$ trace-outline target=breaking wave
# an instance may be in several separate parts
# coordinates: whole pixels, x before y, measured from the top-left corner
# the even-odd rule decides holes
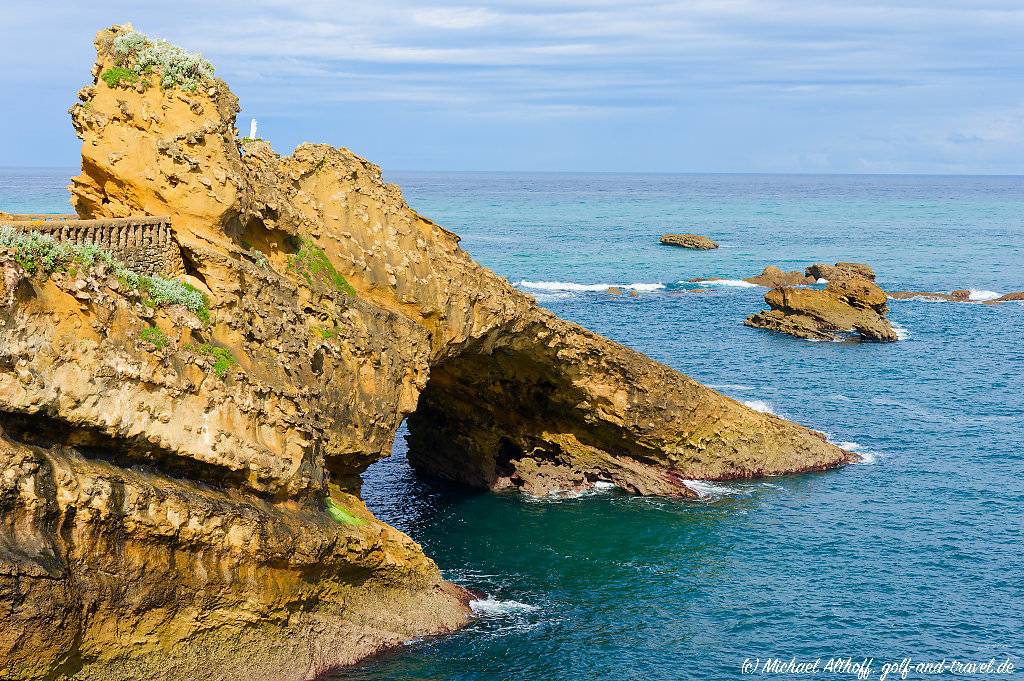
[[[980,302],[984,301],[993,300],[1000,297],[1002,294],[988,290],[977,290],[971,289],[968,298],[971,301],[976,301]]]
[[[758,412],[776,415],[778,414],[769,403],[763,400],[747,400],[741,401],[744,405]]]
[[[689,489],[697,494],[700,499],[718,499],[724,496],[736,495],[743,494],[743,491],[737,488],[722,485],[718,485],[707,481],[695,480],[683,480],[682,483]]]
[[[850,452],[855,453],[861,458],[857,463],[866,464],[872,464],[876,463],[878,458],[877,454],[863,448],[861,444],[854,441],[844,441],[832,443],[840,448]]]

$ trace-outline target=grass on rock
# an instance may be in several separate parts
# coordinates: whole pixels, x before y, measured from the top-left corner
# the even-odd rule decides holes
[[[339,524],[345,524],[353,526],[360,526],[366,524],[365,520],[357,517],[338,505],[332,498],[327,497],[325,501],[325,510],[332,519]]]
[[[142,340],[151,344],[158,350],[165,348],[169,343],[169,338],[159,327],[153,326],[144,328],[140,331],[139,335]]]
[[[297,242],[297,251],[289,256],[289,270],[295,271],[304,279],[311,289],[315,290],[324,286],[340,293],[351,296],[356,296],[356,291],[335,268],[324,251],[308,238],[298,237]]]
[[[100,78],[111,88],[117,87],[122,84],[133,85],[139,82],[140,75],[133,70],[121,67],[115,67],[106,70],[101,73]]]
[[[226,377],[230,369],[237,361],[229,349],[208,343],[203,343],[198,345],[192,344],[184,348],[198,354],[207,355],[213,359],[213,369],[217,376],[222,379]]]

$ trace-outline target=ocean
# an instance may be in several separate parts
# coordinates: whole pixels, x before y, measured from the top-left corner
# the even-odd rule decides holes
[[[696,485],[700,501],[635,498],[608,489],[576,499],[548,500],[475,492],[417,478],[406,463],[401,433],[393,455],[365,473],[364,496],[375,515],[407,532],[434,558],[448,579],[484,591],[477,623],[449,637],[418,641],[331,677],[338,681],[411,679],[725,679],[779,664],[844,661],[829,678],[856,678],[851,664],[870,665],[870,678],[879,678],[886,663],[1024,661],[1024,628],[1019,613],[1024,597],[1024,342],[1024,306],[892,300],[890,317],[904,338],[892,344],[810,342],[743,327],[743,318],[762,307],[764,289],[739,285],[769,264],[797,270],[816,262],[857,261],[873,264],[881,287],[891,290],[1006,292],[1024,290],[1024,177],[694,175],[470,173],[387,173],[415,209],[462,236],[463,248],[557,313],[643,352],[739,400],[826,432],[834,441],[862,453],[864,462],[829,472],[745,482]],[[66,212],[68,169],[32,170],[0,168],[0,211]],[[657,244],[664,232],[706,233],[722,247],[700,253]],[[701,296],[686,292],[692,277],[725,277]],[[638,297],[607,295],[609,285],[635,287]]]

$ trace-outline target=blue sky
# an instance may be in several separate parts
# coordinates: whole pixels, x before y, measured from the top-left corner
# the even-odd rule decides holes
[[[480,3],[294,0],[137,2],[57,1],[0,5],[0,24],[7,28],[0,54],[0,165],[77,165],[78,147],[65,112],[89,77],[93,33],[103,26],[130,20],[141,30],[205,54],[242,100],[241,129],[253,115],[277,150],[286,153],[303,140],[349,147],[390,170],[570,170],[593,171],[1020,173],[1024,171],[1024,3],[1020,0],[930,1],[852,0],[697,0],[693,2],[543,2],[532,0]]]

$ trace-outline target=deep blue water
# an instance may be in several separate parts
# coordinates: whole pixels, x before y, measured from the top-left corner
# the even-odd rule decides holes
[[[702,275],[741,279],[771,264],[797,269],[817,261],[855,260],[873,264],[885,289],[1024,291],[1024,177],[982,177],[530,174],[393,174],[412,206],[463,236],[463,246],[478,260],[511,280],[568,284],[664,284],[633,299],[551,285],[527,289],[552,310],[667,363],[741,400],[763,402],[776,412],[858,446],[868,461],[833,472],[718,486],[700,503],[636,498],[609,492],[573,500],[543,501],[454,489],[417,479],[399,453],[367,470],[364,494],[376,515],[413,535],[452,580],[486,591],[492,598],[479,622],[448,638],[418,642],[341,674],[336,679],[718,679],[739,677],[746,658],[873,658],[871,678],[879,679],[885,662],[1011,659],[1024,666],[1024,520],[1024,306],[894,301],[890,317],[908,336],[895,344],[813,343],[746,328],[742,319],[762,306],[763,289],[715,286],[709,294],[688,294],[679,282]],[[0,210],[66,211],[66,170],[35,175],[0,170]],[[721,242],[717,251],[692,252],[656,244],[665,231],[696,231]]]

